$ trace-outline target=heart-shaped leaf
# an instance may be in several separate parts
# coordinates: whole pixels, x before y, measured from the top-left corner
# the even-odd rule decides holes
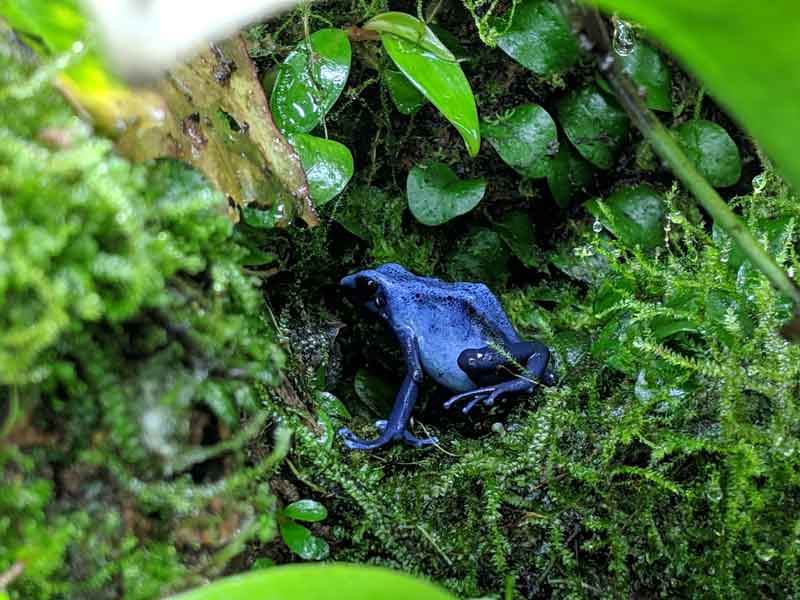
[[[553,2],[538,0],[525,0],[516,7],[511,26],[505,33],[498,37],[497,44],[502,50],[522,65],[537,74],[545,76],[565,70],[574,64],[579,56],[579,50],[575,39],[557,6]]]
[[[640,246],[647,251],[663,244],[663,230],[665,214],[664,200],[651,186],[644,184],[617,191],[605,200],[593,199],[586,203],[586,207],[604,227],[613,233],[616,238],[629,247]]]
[[[581,157],[564,137],[560,135],[557,155],[549,163],[549,171],[547,175],[548,186],[553,197],[560,206],[567,207],[576,194],[591,184],[594,170],[593,166]]]
[[[351,59],[351,47],[347,35],[340,29],[322,29],[312,34],[309,39],[301,41],[287,57],[279,69],[270,100],[271,109],[276,123],[280,129],[286,133],[305,133],[314,129],[336,101],[344,88],[349,74]]]
[[[535,104],[525,104],[517,107],[496,119],[481,122],[481,132],[500,156],[504,162],[526,177],[533,178],[541,178],[548,175],[550,159],[556,154],[558,148],[557,129],[554,121],[546,110]]]
[[[407,192],[409,208],[414,216],[419,222],[430,226],[439,225],[468,212],[474,208],[484,196],[486,183],[484,179],[461,181],[447,165],[440,163],[433,163],[426,166],[416,166],[410,170],[407,181]]]
[[[291,520],[284,520],[280,525],[280,531],[282,539],[293,552],[302,558],[308,560],[321,560],[327,557],[329,553],[329,547],[326,541],[313,535],[307,528]]]
[[[672,111],[671,88],[671,72],[658,51],[646,43],[637,42],[629,54],[616,56],[616,59],[625,73],[638,85],[644,88],[646,92],[645,102],[650,109],[667,112]],[[603,78],[598,78],[598,83],[606,92],[612,93],[608,84]]]
[[[433,31],[422,21],[407,13],[393,11],[380,14],[364,24],[363,29],[375,31],[382,33],[389,33],[406,40],[422,48],[435,56],[444,60],[455,61],[455,57],[445,44],[441,42]]]
[[[408,115],[413,114],[419,110],[428,101],[425,97],[401,72],[389,69],[385,69],[382,74],[382,78],[391,98],[398,109],[402,114]]]
[[[341,192],[346,186],[353,174],[354,168],[352,155],[347,147],[335,141],[317,137],[307,134],[298,133],[289,135],[288,139],[299,155],[308,182],[310,195],[316,206],[320,206],[326,203]]]
[[[621,146],[628,128],[628,118],[623,109],[609,99],[594,86],[589,86],[563,99],[558,105],[558,117],[567,137],[583,157],[596,166],[602,169],[608,169],[612,166],[617,153]]]
[[[444,116],[458,129],[464,140],[471,157],[477,155],[480,147],[480,132],[476,104],[471,88],[459,64],[439,57],[421,47],[391,33],[382,33],[381,37],[383,44],[389,55],[401,71],[422,94],[429,99]]]
[[[282,511],[284,516],[293,519],[302,521],[313,522],[324,520],[327,516],[327,510],[320,502],[310,499],[301,499],[286,506]]]
[[[418,600],[455,600],[455,597],[433,584],[406,574],[372,566],[345,564],[293,564],[227,577],[171,598],[171,600],[252,600],[337,600],[342,598],[342,590],[347,590],[347,600],[405,600],[411,598]]]
[[[741,163],[739,151],[735,143],[726,131],[719,125],[713,122],[704,120],[692,120],[682,124],[674,130],[679,143],[688,157],[704,177],[715,187],[726,187],[734,184],[739,180],[741,172]]]

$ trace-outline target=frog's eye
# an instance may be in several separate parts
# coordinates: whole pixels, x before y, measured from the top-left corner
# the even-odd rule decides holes
[[[356,279],[356,291],[359,297],[363,300],[371,299],[377,292],[379,287],[377,282],[372,278],[362,276]]]
[[[378,295],[375,299],[375,305],[379,308],[383,307],[385,305],[385,301],[383,297]]]

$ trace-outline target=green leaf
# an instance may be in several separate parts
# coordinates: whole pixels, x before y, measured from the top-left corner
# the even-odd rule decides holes
[[[291,520],[286,520],[280,523],[280,531],[282,539],[293,552],[305,560],[322,560],[329,555],[329,547],[326,541],[313,535],[307,528]]]
[[[451,61],[457,60],[452,52],[441,42],[433,31],[422,21],[407,13],[393,11],[378,15],[363,25],[363,29],[392,34],[422,48],[440,59]]]
[[[456,600],[453,596],[433,584],[406,574],[379,567],[345,564],[293,564],[225,578],[174,597],[171,600],[284,600],[339,600],[342,596],[342,590],[346,590],[347,600],[405,600],[411,598],[418,600]]]
[[[484,196],[487,183],[482,179],[462,181],[447,165],[440,163],[433,163],[426,166],[414,166],[407,177],[407,194],[409,207],[413,215],[420,223],[431,226],[439,225],[468,212],[474,208]]]
[[[472,228],[454,244],[445,261],[445,270],[451,281],[480,281],[491,287],[502,287],[508,279],[511,268],[511,254],[497,231],[483,227]]]
[[[663,243],[663,230],[665,214],[663,198],[651,186],[644,184],[639,186],[622,189],[605,200],[593,199],[586,203],[587,210],[624,244],[630,247],[639,246],[646,250],[653,249]]]
[[[298,153],[308,182],[310,195],[316,206],[321,206],[343,191],[353,174],[354,167],[352,155],[347,147],[338,142],[301,133],[288,135],[289,141]]]
[[[288,505],[283,509],[282,514],[286,517],[297,520],[303,521],[314,522],[324,520],[327,516],[327,510],[320,502],[310,499],[302,499]]]
[[[387,69],[382,72],[383,81],[386,86],[393,101],[400,112],[406,115],[415,114],[428,100],[401,72],[389,69]]]
[[[703,176],[715,187],[726,187],[734,184],[739,180],[741,172],[741,162],[738,148],[727,132],[719,125],[713,122],[704,120],[692,120],[682,124],[674,130],[679,143],[688,157]]]
[[[481,132],[500,156],[503,161],[523,175],[530,178],[542,178],[548,175],[550,159],[556,154],[558,148],[557,129],[554,121],[546,110],[535,104],[523,104],[495,119],[481,122]]]
[[[641,42],[637,42],[629,54],[616,56],[623,70],[635,83],[646,91],[645,102],[650,109],[667,112],[672,111],[671,88],[671,72],[658,51],[648,44]],[[598,78],[598,84],[608,93],[612,93],[608,84],[603,78]]]
[[[351,59],[351,48],[349,40],[345,32],[339,29],[322,29],[309,36],[310,43],[306,40],[301,41],[287,57],[279,70],[270,100],[271,109],[276,123],[281,130],[287,133],[306,133],[314,129],[336,101],[344,88],[349,74]]]
[[[494,229],[516,257],[527,267],[531,268],[541,266],[542,260],[539,249],[535,243],[535,229],[528,213],[521,210],[515,210],[505,213],[501,219],[494,223]]]
[[[754,137],[785,173],[796,188],[800,190],[800,155],[797,151],[797,141],[800,137],[800,113],[797,106],[797,91],[800,87],[800,71],[797,67],[797,58],[800,54],[800,38],[797,34],[797,0],[739,0],[735,2],[722,0],[592,0],[610,13],[616,11],[642,25],[696,75],[709,91]]]
[[[284,215],[283,211],[278,208],[273,208],[265,210],[259,209],[252,207],[246,206],[241,209],[242,219],[246,224],[259,229],[272,229],[282,222]]]
[[[458,63],[443,59],[404,39],[390,33],[382,33],[381,37],[383,44],[389,55],[401,71],[422,94],[429,99],[444,116],[458,129],[464,140],[470,156],[476,156],[480,148],[480,133],[477,110],[474,97],[468,81]]]
[[[567,137],[583,157],[596,166],[602,169],[608,169],[612,166],[617,153],[621,147],[628,129],[628,117],[622,109],[604,95],[593,85],[572,94],[561,101],[558,107],[558,117]]]
[[[358,398],[375,414],[384,415],[391,409],[399,386],[387,381],[383,378],[370,372],[365,369],[359,369],[356,374],[354,381],[354,390]]]
[[[538,0],[525,0],[517,6],[511,26],[504,34],[498,37],[497,44],[502,50],[522,65],[537,74],[545,76],[565,70],[574,64],[579,56],[579,50],[575,39],[557,6],[553,2]]]
[[[557,154],[550,162],[547,177],[548,186],[553,197],[560,206],[566,208],[577,193],[582,191],[592,183],[594,167],[580,156],[564,137],[560,135]]]

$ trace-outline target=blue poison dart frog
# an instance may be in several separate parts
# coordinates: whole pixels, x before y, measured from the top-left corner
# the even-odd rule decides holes
[[[440,385],[456,393],[443,406],[447,408],[464,401],[462,412],[467,413],[479,402],[489,407],[500,397],[533,392],[537,384],[554,385],[556,376],[548,369],[549,349],[538,341],[522,341],[497,300],[485,284],[444,282],[438,279],[416,276],[397,264],[385,264],[373,270],[365,270],[343,278],[340,283],[351,302],[377,315],[391,327],[400,343],[407,371],[388,419],[375,422],[381,434],[374,440],[362,440],[345,427],[338,431],[350,449],[370,450],[399,439],[418,448],[435,443],[435,438],[419,439],[406,430],[418,393],[424,372]]]

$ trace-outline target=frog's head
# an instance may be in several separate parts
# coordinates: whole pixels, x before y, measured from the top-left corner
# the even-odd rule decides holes
[[[399,265],[387,264],[375,269],[364,270],[345,277],[340,281],[340,285],[344,291],[350,302],[382,317],[387,318],[387,306],[390,302],[391,298],[397,295],[399,287],[402,287],[404,278],[409,277],[409,273]]]

